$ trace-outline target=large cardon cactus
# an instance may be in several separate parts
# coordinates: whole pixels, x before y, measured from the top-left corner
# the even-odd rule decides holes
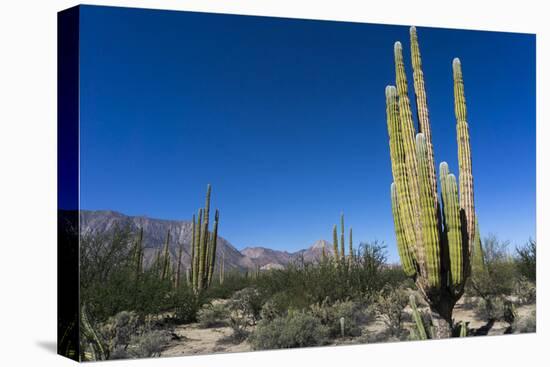
[[[391,200],[398,250],[405,273],[414,279],[418,288],[430,306],[436,338],[450,337],[452,332],[452,309],[463,293],[465,282],[470,272],[470,258],[475,238],[475,216],[471,154],[461,64],[457,57],[452,61],[459,168],[459,184],[446,163],[442,162],[439,167],[439,180],[436,172],[426,95],[419,46],[415,27],[410,28],[411,54],[419,133],[415,129],[409,96],[401,43],[397,41],[394,46],[396,78],[396,86],[386,86],[386,107],[393,181],[391,185]],[[438,198],[438,180],[441,188],[441,198]]]

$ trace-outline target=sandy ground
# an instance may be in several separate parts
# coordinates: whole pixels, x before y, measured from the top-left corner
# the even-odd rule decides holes
[[[230,327],[206,328],[200,328],[197,323],[193,323],[176,327],[174,333],[181,339],[177,340],[172,340],[162,353],[162,356],[175,356],[203,354],[241,352],[252,351],[250,344],[246,340],[238,344],[228,341],[228,337],[233,333]],[[376,336],[385,334],[386,329],[386,325],[381,317],[377,317],[362,327],[362,335],[354,338],[338,339],[334,340],[332,345],[340,345],[366,343],[377,339]],[[455,322],[465,321],[469,324],[469,328],[474,329],[484,326],[486,321],[479,319],[473,310],[465,306],[463,302],[459,302],[455,307],[453,314]],[[487,335],[502,335],[509,325],[504,322],[496,322]],[[535,304],[518,307],[517,310],[518,316],[526,316],[531,314],[535,309]],[[403,323],[405,328],[413,328],[414,324],[410,320]],[[405,312],[410,313],[410,308],[406,308]]]
[[[231,328],[227,327],[200,329],[197,323],[190,324],[178,326],[173,332],[182,339],[172,341],[168,347],[162,352],[162,356],[176,356],[202,354],[237,352],[243,352],[253,350],[246,340],[237,345],[225,340],[232,334]]]

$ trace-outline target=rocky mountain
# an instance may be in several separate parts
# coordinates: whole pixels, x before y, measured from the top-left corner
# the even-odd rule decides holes
[[[143,228],[144,236],[143,242],[145,247],[144,256],[145,266],[151,263],[157,250],[164,246],[168,231],[170,231],[169,251],[175,263],[179,244],[183,244],[182,263],[187,267],[190,263],[192,228],[191,221],[185,221],[156,219],[143,216],[129,216],[113,211],[93,211],[81,210],[80,215],[81,235],[85,236],[95,233],[109,233],[117,226],[128,225],[132,231],[137,232],[139,228]],[[314,262],[320,260],[324,246],[328,256],[332,255],[332,244],[325,240],[319,240],[309,247],[292,253],[261,247],[248,247],[239,252],[229,241],[222,237],[218,236],[218,243],[216,251],[218,262],[224,252],[226,271],[231,269],[242,270],[260,268],[265,270],[281,268],[292,261],[301,261],[302,257],[305,262]]]
[[[113,211],[90,211],[82,210],[80,213],[81,235],[87,235],[93,233],[107,233],[113,230],[117,226],[129,225],[131,230],[137,232],[139,228],[143,228],[144,236],[143,241],[145,249],[144,254],[145,267],[152,262],[155,252],[165,244],[168,231],[171,233],[169,244],[169,251],[173,261],[175,262],[179,244],[183,244],[183,249],[182,262],[186,267],[190,264],[191,258],[191,248],[192,226],[191,221],[181,221],[173,220],[155,219],[144,216],[129,216]],[[225,265],[225,270],[237,269],[243,270],[255,267],[255,264],[248,258],[242,254],[230,243],[222,237],[218,236],[216,254],[218,259],[222,259],[222,253],[224,253]]]

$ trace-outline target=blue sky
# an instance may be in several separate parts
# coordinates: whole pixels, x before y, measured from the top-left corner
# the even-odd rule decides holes
[[[113,209],[127,214],[172,219],[188,219],[202,203],[207,182],[213,184],[213,205],[221,210],[220,233],[238,248],[257,245],[292,251],[303,248],[322,238],[330,240],[332,225],[338,222],[341,210],[346,214],[346,225],[353,225],[355,242],[377,239],[386,242],[391,260],[397,260],[389,190],[392,181],[385,113],[384,87],[394,82],[393,43],[399,39],[404,45],[409,84],[412,88],[408,26],[397,26],[84,6],[81,13],[81,123],[81,208],[86,209]],[[454,173],[458,173],[451,61],[456,55],[462,60],[470,128],[476,204],[482,234],[493,233],[518,245],[535,236],[535,35],[426,28],[417,25],[423,62],[437,164],[445,159]]]

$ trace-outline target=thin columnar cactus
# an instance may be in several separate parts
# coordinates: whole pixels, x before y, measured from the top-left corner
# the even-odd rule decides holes
[[[340,257],[342,260],[345,259],[345,249],[344,226],[344,215],[345,214],[341,213],[340,223],[341,227],[340,244]]]
[[[222,251],[222,257],[219,269],[220,277],[220,285],[222,285],[224,281],[224,276],[225,258],[225,251]]]
[[[428,339],[428,338],[424,325],[421,315],[417,308],[415,297],[412,293],[409,297],[409,301],[412,311],[412,316],[415,322],[417,330],[417,333],[418,339],[424,340]]]
[[[338,242],[337,227],[335,224],[333,227],[333,246],[334,258],[338,263],[339,257]]]
[[[353,234],[352,227],[350,227],[349,234],[349,255],[350,262],[353,261],[354,254],[353,249]]]
[[[164,247],[162,260],[163,260],[162,270],[161,277],[162,280],[166,279],[169,273],[170,257],[169,251],[170,233],[170,229],[167,234],[165,245]]]
[[[181,278],[182,257],[183,251],[183,244],[178,241],[178,251],[177,268],[175,276],[175,286],[176,290],[179,287]]]
[[[485,265],[483,251],[479,229],[478,221],[476,215],[476,227],[473,247],[472,252],[472,270],[475,274],[475,272],[480,272],[485,270]]]
[[[220,211],[216,210],[215,215],[215,219],[214,223],[213,234],[211,238],[211,245],[209,259],[208,285],[210,285],[212,280],[213,273],[214,273],[216,253],[217,241],[218,228],[219,220],[219,212]]]
[[[210,183],[207,187],[206,199],[204,208],[199,209],[197,222],[195,222],[195,216],[193,216],[192,228],[191,261],[191,283],[194,290],[198,292],[209,287],[211,283],[215,266],[219,219],[219,211],[216,210],[214,219],[213,232],[209,231],[211,188]]]
[[[475,244],[475,215],[471,155],[461,63],[457,58],[452,61],[453,71],[459,169],[459,186],[445,161],[440,166],[441,201],[438,200],[437,181],[424,78],[416,28],[412,27],[410,31],[411,53],[416,101],[416,108],[420,131],[416,133],[411,110],[401,43],[397,41],[394,46],[396,85],[386,87],[386,110],[393,181],[391,188],[392,210],[398,250],[405,273],[414,279],[420,292],[429,304],[436,332],[434,338],[451,337],[452,323],[452,311],[456,302],[462,296],[466,279],[470,273],[472,248]]]
[[[140,228],[136,242],[134,255],[135,269],[135,279],[137,280],[139,277],[143,269],[143,229],[141,226]]]

